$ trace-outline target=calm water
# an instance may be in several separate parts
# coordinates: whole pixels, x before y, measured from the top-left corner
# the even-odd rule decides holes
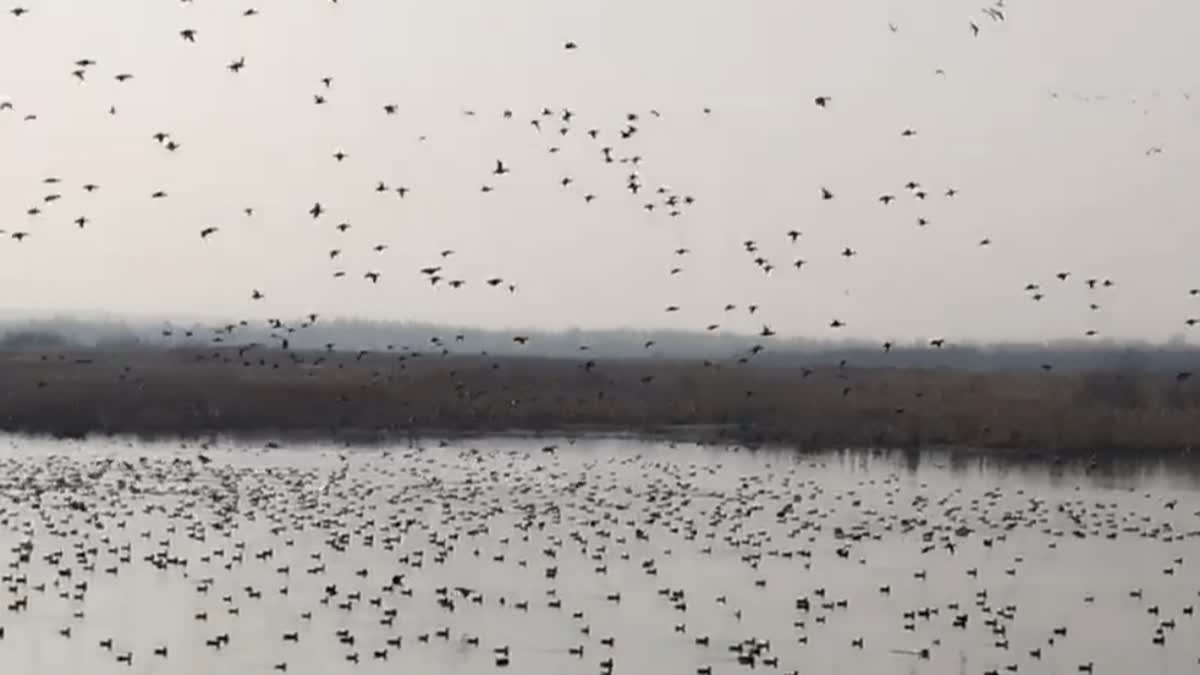
[[[341,450],[317,446],[262,447],[225,443],[205,449],[174,444],[56,443],[0,438],[0,559],[4,564],[0,673],[271,673],[278,663],[290,673],[375,672],[556,674],[750,672],[730,645],[755,656],[755,670],[810,673],[982,673],[1014,666],[1022,673],[1073,673],[1090,661],[1096,673],[1182,673],[1200,670],[1199,624],[1189,608],[1200,601],[1200,469],[1158,464],[1058,468],[955,457],[849,453],[811,457],[613,440],[507,439],[456,441],[442,447]],[[508,646],[508,670],[498,665],[495,648]],[[227,633],[219,649],[206,643]]]

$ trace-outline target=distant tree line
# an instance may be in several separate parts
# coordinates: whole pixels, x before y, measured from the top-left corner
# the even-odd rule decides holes
[[[848,366],[863,368],[943,368],[980,371],[1048,369],[1061,372],[1102,371],[1129,373],[1200,370],[1200,349],[1177,339],[1167,344],[1065,341],[1041,343],[950,344],[938,349],[922,343],[896,345],[887,353],[878,345],[852,341],[838,342],[797,339],[761,338],[727,333],[705,334],[680,331],[588,330],[574,329],[560,332],[520,331],[531,339],[523,346],[514,343],[510,332],[412,322],[380,322],[361,320],[319,320],[314,325],[288,333],[272,330],[264,323],[245,326],[214,323],[153,324],[115,319],[93,320],[66,318],[0,322],[0,352],[77,347],[117,349],[135,347],[205,346],[218,334],[224,346],[251,344],[280,347],[285,337],[291,350],[322,350],[331,344],[336,351],[415,351],[433,354],[445,349],[458,353],[486,352],[498,356],[522,355],[561,358],[725,359],[745,356],[758,344],[766,349],[747,362],[750,367],[769,368]]]

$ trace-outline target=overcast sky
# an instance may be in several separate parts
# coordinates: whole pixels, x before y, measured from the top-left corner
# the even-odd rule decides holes
[[[1200,5],[1192,0],[1008,2],[1003,23],[991,20],[976,1],[797,0],[537,0],[414,2],[391,0],[258,0],[259,16],[243,17],[246,1],[23,0],[29,14],[0,16],[0,100],[12,103],[0,121],[0,309],[38,312],[102,311],[146,316],[291,317],[306,313],[503,327],[656,327],[758,331],[765,322],[782,336],[1000,340],[1084,336],[1162,339],[1189,331],[1184,320],[1199,316],[1200,228],[1194,201],[1200,173],[1200,48],[1194,40]],[[624,188],[633,165],[603,162],[604,145],[619,159],[639,155],[640,194]],[[418,270],[434,264],[465,287],[432,286]],[[674,218],[657,188],[696,199]],[[619,138],[627,112],[639,115],[632,139]],[[412,190],[404,197],[374,191],[380,181]],[[538,133],[530,123],[545,106],[555,111]],[[171,153],[151,137],[161,130],[180,145]],[[1088,277],[1110,278],[1116,286],[1088,291]],[[558,134],[564,107],[575,113],[567,136]],[[81,83],[72,73],[84,58],[95,60]],[[929,193],[919,201],[903,186],[912,179]],[[1045,300],[1030,300],[1027,283],[1040,283]],[[317,220],[306,213],[317,200],[328,210]],[[752,260],[758,255],[776,267],[769,276]],[[242,56],[246,66],[236,75],[225,67]],[[491,175],[498,157],[512,173]],[[178,33],[195,29],[194,45]]]

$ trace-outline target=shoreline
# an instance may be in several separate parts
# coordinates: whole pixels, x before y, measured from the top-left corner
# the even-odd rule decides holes
[[[1094,460],[1153,460],[1200,459],[1200,453],[1189,447],[1105,447],[1099,446],[1044,448],[1033,446],[987,446],[950,444],[894,445],[861,444],[797,445],[780,436],[769,437],[765,434],[734,430],[724,433],[700,433],[686,426],[633,429],[621,426],[607,427],[550,426],[536,429],[501,428],[493,429],[415,428],[408,432],[370,429],[330,430],[298,427],[275,429],[234,430],[217,428],[181,431],[162,430],[142,431],[98,430],[83,432],[44,431],[0,425],[0,435],[57,441],[86,441],[90,439],[126,439],[147,442],[228,440],[246,443],[300,444],[338,443],[343,447],[360,449],[441,441],[465,441],[481,439],[529,439],[614,440],[738,447],[753,451],[783,451],[806,455],[822,455],[830,453],[907,453],[1054,463]]]
[[[252,357],[235,349],[74,350],[48,353],[0,352],[0,432],[66,438],[123,435],[144,438],[227,437],[324,440],[366,445],[412,438],[590,434],[789,448],[802,451],[853,449],[946,450],[1041,456],[1147,454],[1186,454],[1200,445],[1200,383],[1179,381],[1167,373],[1086,372],[1065,374],[1018,371],[971,372],[943,369],[772,368],[678,360],[599,360],[585,370],[585,361],[534,357],[426,356],[254,350]]]

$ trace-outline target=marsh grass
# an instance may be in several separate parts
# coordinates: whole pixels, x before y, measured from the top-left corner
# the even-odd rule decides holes
[[[856,446],[897,447],[957,446],[989,449],[1084,452],[1185,450],[1200,444],[1200,384],[1162,373],[1002,371],[986,372],[939,369],[800,369],[662,359],[602,360],[588,373],[580,360],[540,358],[377,354],[307,353],[294,356],[280,351],[251,350],[240,358],[236,349],[213,350],[133,348],[122,350],[76,350],[37,354],[0,351],[0,425],[7,431],[67,436],[116,433],[155,436],[217,433],[388,436],[428,431],[493,432],[517,429],[540,431],[575,429],[639,432],[677,428],[704,429],[713,439],[779,443],[807,449]]]

